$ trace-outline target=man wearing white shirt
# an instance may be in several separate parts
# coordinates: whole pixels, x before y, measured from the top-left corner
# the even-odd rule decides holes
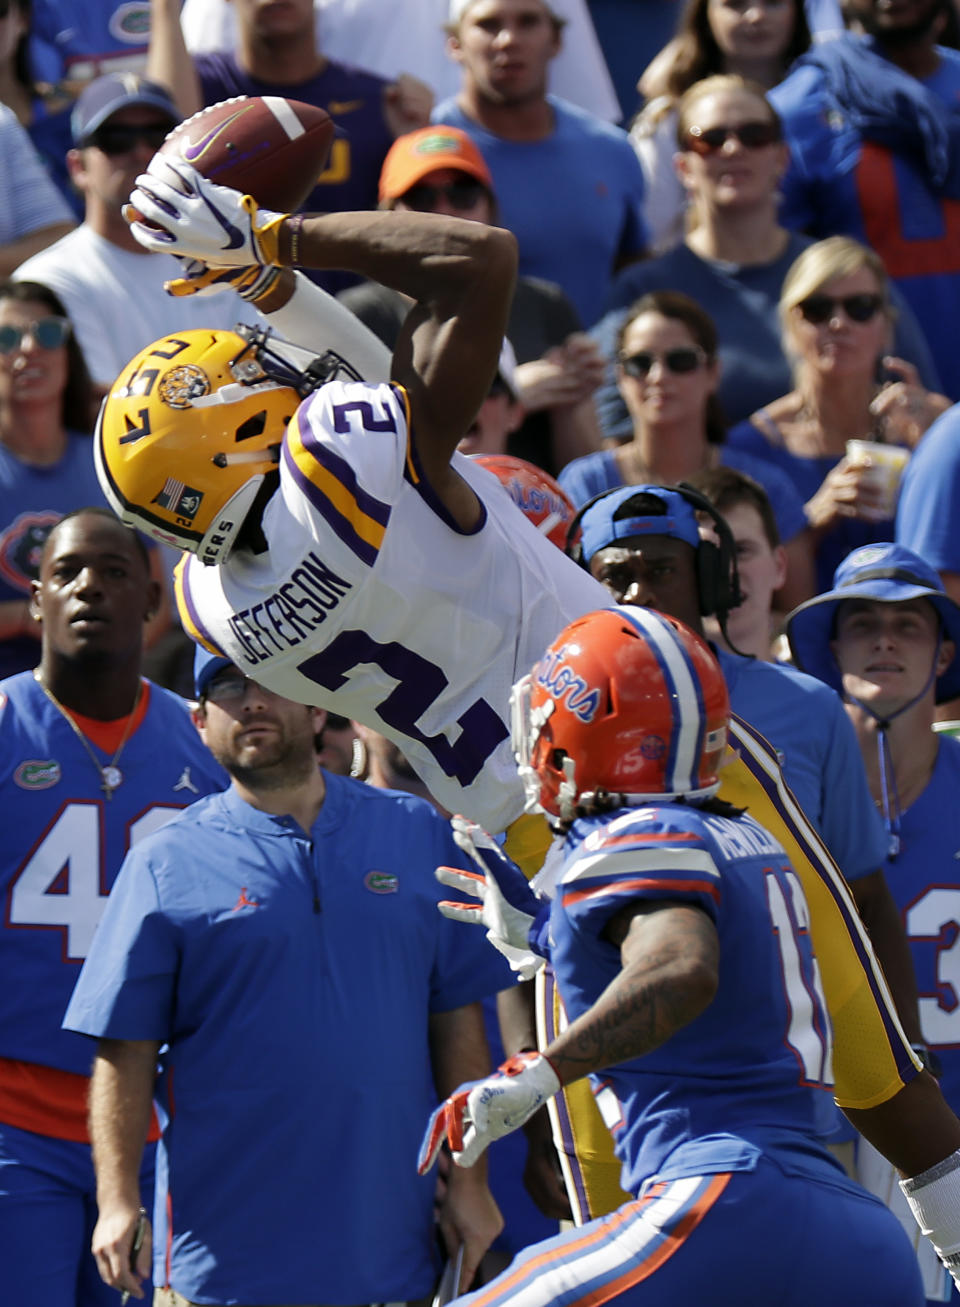
[[[314,0],[318,45],[332,58],[356,65],[391,79],[406,71],[427,82],[438,99],[456,94],[460,84],[459,68],[446,56],[444,27],[448,13],[448,0],[409,0],[390,6],[368,0]],[[551,69],[551,88],[553,92],[608,121],[618,122],[622,113],[585,0],[557,0],[554,7],[567,24],[565,45]],[[192,54],[232,49],[235,44],[235,20],[229,0],[185,0],[180,20],[187,46]]]
[[[255,322],[255,313],[230,291],[213,297],[171,297],[162,289],[165,281],[180,275],[180,266],[172,256],[147,253],[134,239],[120,212],[138,175],[143,172],[168,131],[180,121],[180,114],[165,90],[131,73],[111,73],[92,82],[78,98],[71,123],[75,147],[67,157],[72,179],[85,198],[85,221],[81,226],[17,267],[14,279],[35,281],[55,291],[65,305],[94,383],[105,391],[133,355],[161,334],[202,327],[232,328],[239,321]]]

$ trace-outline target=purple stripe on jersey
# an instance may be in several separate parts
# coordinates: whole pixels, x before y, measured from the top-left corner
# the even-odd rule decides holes
[[[301,470],[290,452],[288,445],[285,440],[282,446],[282,457],[284,465],[302,493],[342,542],[368,566],[373,568],[378,556],[378,549],[357,534],[351,522],[335,509],[327,497]],[[317,462],[328,462],[326,458]]]
[[[222,657],[229,659],[229,655],[223,651],[219,644],[213,637],[207,625],[202,621],[192,595],[190,583],[191,570],[195,566],[201,566],[194,557],[189,557],[185,566],[181,571],[181,594],[191,623],[198,632],[204,641]]]
[[[896,1015],[891,1010],[876,980],[870,952],[839,890],[838,879],[842,882],[842,875],[830,858],[824,844],[814,844],[791,814],[785,801],[781,798],[778,785],[746,748],[737,751],[741,759],[764,791],[789,831],[803,848],[810,850],[810,861],[816,867],[825,864],[834,866],[835,876],[823,871],[821,879],[827,886],[843,920],[849,924],[848,933],[880,1013],[885,1033],[898,1075],[906,1083],[918,1074],[899,1030]],[[736,714],[731,713],[731,722],[774,762],[777,755],[765,737]],[[804,811],[780,773],[783,788],[799,812]],[[823,856],[817,856],[819,847],[823,849]],[[736,743],[736,734],[732,735],[732,742]]]
[[[354,469],[344,458],[333,451],[317,437],[308,421],[303,420],[307,415],[295,416],[295,431],[303,447],[316,461],[323,468],[343,486],[355,501],[361,513],[368,517],[385,529],[391,513],[391,506],[373,497],[358,484]]]
[[[481,497],[480,502],[481,511],[477,524],[469,530],[464,530],[452,516],[431,485],[427,475],[423,468],[411,430],[408,439],[408,459],[405,463],[404,474],[405,479],[417,492],[432,511],[452,530],[463,536],[475,535],[482,530],[487,520],[487,509]],[[411,474],[410,465],[412,461],[415,476]]]

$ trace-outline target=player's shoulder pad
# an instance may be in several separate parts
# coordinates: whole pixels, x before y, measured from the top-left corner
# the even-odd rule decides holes
[[[705,834],[702,815],[694,808],[674,802],[620,810],[607,819],[593,819],[579,832],[583,837],[567,859],[561,879],[565,885],[586,877],[615,874],[622,866],[624,870],[636,870],[648,865],[661,865],[665,858],[674,858],[677,853],[697,855],[692,861],[710,863],[710,838]],[[684,855],[684,861],[692,860]]]

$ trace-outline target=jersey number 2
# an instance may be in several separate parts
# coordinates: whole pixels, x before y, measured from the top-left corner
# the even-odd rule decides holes
[[[350,670],[362,664],[374,664],[399,683],[375,708],[384,723],[428,750],[442,771],[465,787],[472,783],[497,745],[509,735],[505,724],[485,700],[479,698],[456,721],[461,733],[452,744],[444,735],[426,735],[416,724],[417,719],[431,706],[448,685],[448,679],[440,667],[397,642],[378,643],[362,630],[343,631],[320,653],[299,664],[298,671],[328,691],[335,691],[346,684]]]

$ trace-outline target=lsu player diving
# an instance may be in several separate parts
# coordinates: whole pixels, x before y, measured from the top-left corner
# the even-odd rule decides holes
[[[185,629],[273,689],[364,721],[396,742],[440,802],[497,832],[507,829],[507,850],[528,869],[540,865],[550,835],[542,819],[523,814],[524,797],[507,741],[509,688],[572,618],[609,604],[607,592],[525,520],[493,477],[454,451],[496,372],[515,263],[514,239],[501,230],[435,215],[359,213],[292,217],[258,210],[252,198],[206,181],[188,166],[155,159],[130,200],[149,223],[132,222],[142,245],[202,261],[212,282],[223,269],[289,277],[290,266],[344,267],[393,286],[415,301],[393,357],[391,385],[323,384],[324,366],[290,366],[291,349],[259,335],[199,332],[158,341],[130,363],[105,401],[94,445],[104,491],[123,520],[186,552],[177,583]],[[960,1148],[960,1125],[914,1057],[893,1013],[868,942],[847,911],[849,895],[824,863],[814,861],[806,881],[815,932],[830,944],[823,978],[837,1034],[837,1097],[882,1154],[915,1176]],[[754,782],[775,806],[786,787],[768,745],[756,763]],[[872,1057],[862,1057],[863,1029],[882,1035]],[[748,735],[739,742],[745,760],[762,747]]]
[[[513,694],[514,748],[530,798],[556,822],[564,838],[555,896],[544,912],[520,875],[502,865],[475,880],[485,909],[462,908],[464,916],[502,923],[499,938],[516,949],[514,965],[535,966],[537,953],[549,953],[571,1024],[541,1052],[513,1058],[486,1080],[462,1086],[433,1114],[419,1163],[427,1170],[445,1139],[457,1164],[471,1166],[490,1142],[520,1126],[563,1085],[589,1076],[616,1143],[630,1200],[616,1212],[526,1250],[497,1279],[461,1301],[475,1307],[619,1303],[679,1307],[699,1301],[758,1307],[849,1301],[880,1307],[918,1307],[924,1296],[909,1244],[892,1215],[854,1184],[817,1140],[814,1095],[832,1090],[831,1032],[802,887],[781,845],[751,817],[715,798],[730,709],[722,672],[704,642],[674,619],[626,606],[585,616],[567,627]],[[447,883],[470,889],[471,877],[444,871]]]
[[[237,192],[208,183],[187,166],[175,166],[188,196],[154,176],[143,177],[131,203],[156,227],[133,224],[141,243],[194,256],[206,263],[300,262],[311,267],[345,267],[405,292],[416,300],[394,354],[390,385],[334,381],[316,388],[317,375],[291,367],[273,341],[221,332],[189,332],[157,342],[131,361],[104,402],[96,438],[98,468],[106,495],[123,520],[188,553],[178,570],[177,595],[183,626],[194,638],[276,692],[365,722],[398,744],[441,804],[501,832],[522,815],[523,798],[509,746],[509,688],[567,620],[608,603],[603,587],[577,570],[526,520],[490,474],[454,451],[496,373],[517,258],[513,237],[499,229],[434,215],[361,213],[290,219],[261,213],[252,220]],[[246,233],[225,253],[226,233]]]

